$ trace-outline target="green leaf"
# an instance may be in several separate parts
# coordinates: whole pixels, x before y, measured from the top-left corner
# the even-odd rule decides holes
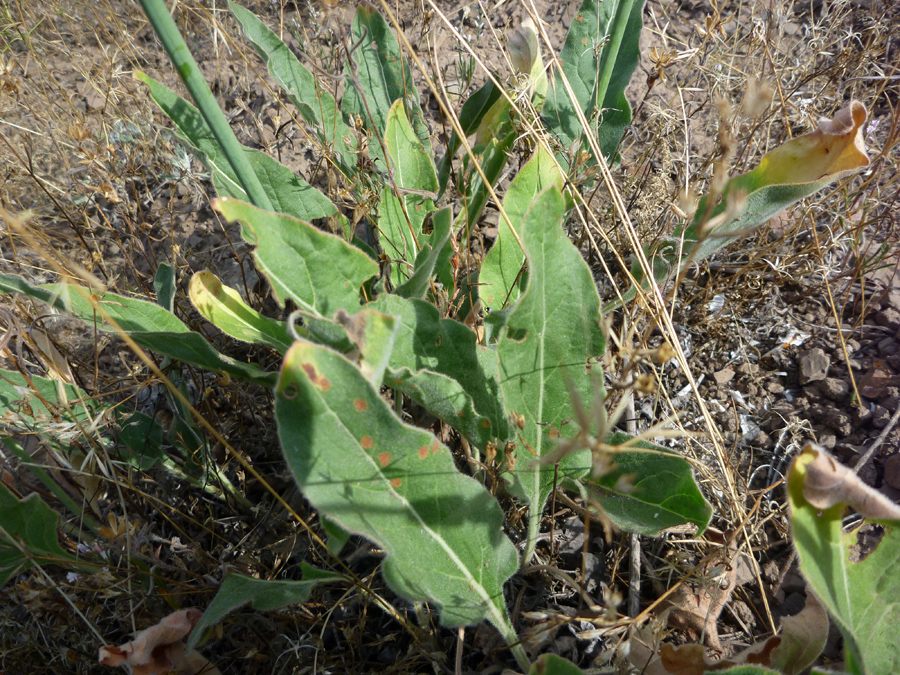
[[[169,312],[174,312],[174,299],[176,288],[176,275],[174,267],[168,263],[161,263],[158,267],[154,279],[154,288],[159,306],[165,309]]]
[[[59,545],[57,535],[58,514],[49,508],[34,492],[23,499],[17,499],[6,486],[0,483],[0,588],[13,576],[39,563],[74,561],[73,557],[66,553]]]
[[[568,660],[553,654],[547,653],[541,655],[534,663],[529,671],[529,675],[584,675],[583,671]]]
[[[516,550],[501,530],[503,515],[499,505],[481,484],[457,471],[450,451],[429,433],[402,423],[357,368],[340,354],[300,340],[288,351],[276,391],[275,413],[284,453],[298,485],[315,508],[345,529],[366,536],[386,551],[382,572],[393,590],[409,600],[434,602],[439,608],[442,626],[461,626],[490,620],[511,644],[515,640],[502,592],[503,583],[516,571]]]
[[[379,239],[385,253],[393,260],[391,280],[395,287],[399,286],[410,278],[415,260],[423,243],[422,226],[427,216],[435,210],[433,199],[419,194],[405,193],[404,189],[434,193],[437,189],[437,179],[431,158],[416,135],[406,116],[402,100],[398,100],[392,105],[388,114],[384,139],[391,166],[393,181],[385,181],[381,196],[378,221]],[[394,184],[401,191],[400,195],[394,193]]]
[[[573,436],[577,431],[575,423],[570,423],[573,393],[583,401],[592,401],[601,381],[589,372],[588,361],[605,353],[605,339],[600,325],[599,300],[592,274],[576,248],[568,239],[560,226],[565,210],[564,197],[554,186],[540,194],[526,215],[522,228],[522,237],[529,265],[528,287],[509,317],[497,346],[501,387],[506,408],[512,417],[523,416],[525,425],[517,435],[513,491],[530,506],[528,546],[524,563],[528,563],[534,548],[545,501],[559,478],[581,478],[590,468],[590,452],[585,449],[570,452],[560,460],[558,475],[553,464],[536,462],[557,448],[559,440]]]
[[[538,146],[533,156],[512,181],[503,201],[503,208],[509,219],[509,224],[501,217],[499,221],[497,238],[484,260],[479,277],[479,295],[485,307],[492,311],[517,302],[526,280],[523,271],[525,256],[513,232],[520,233],[526,213],[536,197],[543,189],[553,186],[562,191],[564,179],[551,155],[542,146]]]
[[[224,285],[215,275],[208,271],[202,271],[194,274],[191,280],[189,290],[190,299],[201,315],[225,333],[236,339],[246,342],[264,344],[284,354],[293,342],[286,323],[265,317],[245,303],[237,291]]]
[[[46,424],[49,419],[59,418],[72,422],[90,419],[90,412],[99,408],[98,404],[77,386],[33,375],[27,381],[23,374],[17,371],[0,370],[0,408],[6,416],[2,421],[3,425],[15,431],[39,430],[32,425]]]
[[[299,306],[324,317],[341,308],[354,313],[360,304],[360,289],[365,281],[378,273],[378,265],[362,252],[338,237],[322,231],[307,223],[285,215],[266,212],[234,199],[220,198],[212,206],[229,221],[240,220],[243,224],[242,233],[245,240],[257,247],[253,254],[259,270],[265,274],[277,299],[283,305],[289,298]]]
[[[220,196],[249,201],[211,131],[196,108],[163,85],[142,73],[136,71],[135,76],[149,87],[152,98],[168,117],[174,122],[179,133],[189,146],[210,169],[217,192]],[[283,165],[264,153],[244,147],[248,159],[275,211],[286,214],[305,221],[332,216],[339,216],[337,209],[327,197]]]
[[[743,665],[723,670],[707,671],[704,675],[782,675],[777,671],[768,669],[763,667],[752,665]]]
[[[576,140],[583,137],[584,131],[575,112],[577,105],[596,134],[601,152],[607,160],[611,160],[624,131],[631,120],[631,110],[624,94],[639,59],[639,40],[644,0],[585,0],[573,20],[560,55],[564,73],[572,88],[576,101],[572,102],[558,75],[548,93],[541,117],[545,126],[555,134],[565,149],[570,148]]]
[[[463,192],[461,199],[465,209],[457,216],[455,231],[465,230],[468,240],[468,233],[476,224],[487,202],[489,194],[481,175],[470,166],[467,160],[464,164],[464,175],[461,181]],[[501,175],[508,159],[509,152],[517,135],[513,132],[501,139],[492,138],[485,147],[481,148],[477,156],[483,172],[491,186],[495,186]]]
[[[333,96],[306,67],[302,65],[287,46],[252,13],[229,0],[228,6],[241,25],[245,33],[265,62],[270,74],[288,95],[305,120],[313,126],[324,147],[337,151],[344,173],[348,176],[355,172],[357,143],[355,133],[344,123]],[[310,219],[296,214],[291,214],[306,220]]]
[[[342,575],[332,572],[318,569],[305,563],[301,563],[302,581],[264,580],[232,573],[228,575],[214,598],[192,631],[188,645],[188,649],[195,647],[202,637],[206,629],[220,622],[227,614],[248,603],[256,610],[263,611],[278,609],[296,603],[302,603],[307,601],[313,589],[320,584],[343,580]]]
[[[342,110],[346,118],[358,117],[363,120],[364,127],[373,136],[369,143],[369,152],[372,159],[384,161],[379,139],[384,135],[390,110],[395,101],[401,100],[418,138],[429,154],[433,154],[430,144],[428,127],[425,123],[410,68],[390,27],[373,6],[362,2],[358,7],[352,26],[352,42],[360,43],[351,56],[353,64],[346,64],[345,71],[347,85],[342,103]],[[351,69],[355,70],[360,88],[353,81]]]
[[[475,133],[487,113],[501,96],[501,90],[489,79],[481,88],[470,96],[463,105],[458,116],[459,123],[466,137]],[[460,139],[454,130],[447,146],[447,150],[438,165],[439,194],[442,195],[446,187],[452,167],[452,161],[462,144]]]
[[[801,571],[843,633],[848,670],[871,675],[900,672],[900,653],[896,646],[897,628],[900,621],[900,508],[876,491],[864,485],[853,472],[837,463],[822,450],[809,444],[794,461],[788,475],[788,492],[793,540],[798,553]],[[845,532],[841,523],[849,505],[871,522],[884,530],[880,540],[857,541],[858,528]],[[891,515],[891,519],[871,516],[880,512]]]
[[[428,235],[422,235],[423,246],[416,259],[414,270],[408,281],[396,287],[394,291],[397,296],[408,298],[424,298],[429,290],[431,279],[436,270],[438,278],[447,290],[452,290],[453,280],[453,271],[449,261],[453,253],[450,243],[452,224],[452,207],[446,207],[434,214],[432,219],[433,231]]]
[[[155,303],[110,293],[97,294],[86,288],[61,284],[33,286],[17,275],[0,275],[0,293],[18,292],[41,301],[75,316],[90,324],[97,323],[101,330],[115,333],[111,320],[140,346],[158,352],[175,359],[214,371],[224,372],[238,378],[269,386],[275,382],[275,375],[223,355],[216,350],[198,333],[192,331],[178,318]]]
[[[479,346],[474,332],[458,321],[441,318],[438,309],[425,301],[404,299],[391,295],[384,295],[368,306],[400,318],[400,326],[393,350],[385,383],[402,389],[404,393],[465,435],[468,440],[483,450],[487,442],[493,440],[505,441],[511,434],[507,417],[501,401],[494,350]],[[429,375],[427,371],[448,377],[450,381]],[[469,410],[469,398],[475,412],[475,418]]]
[[[608,495],[600,498],[600,503],[608,517],[622,530],[657,537],[663,529],[689,522],[696,524],[699,529],[698,536],[703,533],[710,521],[712,509],[698,489],[689,463],[666,449],[651,443],[641,441],[630,446],[636,448],[643,448],[654,452],[626,451],[617,452],[610,458],[613,464],[612,470],[589,483],[600,486]],[[605,440],[607,445],[617,446],[633,441],[631,436],[616,431]]]

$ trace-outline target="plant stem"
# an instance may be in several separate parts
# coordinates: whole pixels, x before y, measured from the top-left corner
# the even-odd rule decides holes
[[[163,0],[140,0],[143,9],[176,69],[236,175],[249,200],[257,207],[272,212],[273,207],[246,155],[199,69]]]
[[[618,54],[632,10],[635,0],[620,0],[617,9],[608,43],[603,49],[598,70],[597,95],[596,105],[598,110],[602,108],[605,98],[607,89],[614,70]]]

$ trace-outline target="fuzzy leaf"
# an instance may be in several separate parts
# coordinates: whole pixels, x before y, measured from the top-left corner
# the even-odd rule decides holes
[[[233,289],[224,285],[214,274],[208,271],[202,271],[194,274],[191,280],[189,291],[190,299],[201,315],[225,333],[236,339],[246,342],[264,344],[284,354],[293,342],[285,322],[275,320],[264,316],[245,303],[239,293]]]
[[[176,277],[175,268],[168,263],[161,263],[158,267],[154,279],[154,288],[157,298],[157,304],[170,312],[174,312],[174,298],[176,290]]]
[[[542,119],[546,127],[556,135],[564,148],[570,148],[584,133],[575,111],[577,105],[596,134],[601,152],[607,160],[611,160],[624,131],[631,120],[631,110],[624,94],[639,59],[639,38],[641,29],[644,0],[585,0],[573,20],[560,55],[563,70],[577,99],[572,102],[557,73],[555,84],[550,87],[542,113]]]
[[[499,505],[481,484],[457,471],[450,451],[429,433],[401,422],[357,368],[342,356],[326,348],[300,340],[288,351],[276,390],[275,412],[283,450],[296,482],[314,507],[345,529],[368,537],[387,553],[381,570],[390,586],[407,600],[435,602],[444,626],[470,625],[487,618],[509,639],[514,639],[501,587],[516,569],[516,550],[501,530],[503,515]]]
[[[13,576],[23,570],[30,569],[35,563],[61,562],[75,560],[60,547],[57,536],[58,513],[49,508],[34,492],[23,499],[17,499],[6,486],[0,483],[0,588]]]
[[[389,111],[396,100],[401,100],[417,136],[429,155],[433,154],[430,144],[428,127],[425,123],[408,63],[389,25],[373,6],[362,2],[358,7],[352,26],[352,42],[361,44],[351,56],[361,90],[357,89],[349,73],[351,65],[345,67],[347,85],[342,103],[342,110],[345,116],[351,118],[355,116],[363,120],[364,127],[374,136],[369,143],[369,155],[374,159],[384,161],[381,146],[376,137],[381,137],[385,132]]]
[[[167,116],[174,122],[179,133],[199,159],[210,168],[217,193],[221,196],[248,201],[246,194],[221,150],[217,141],[198,110],[166,87],[141,72],[136,72],[134,76],[148,86],[152,98]],[[323,194],[267,154],[248,148],[244,148],[251,165],[275,211],[286,214],[305,221],[332,216],[341,217],[333,203]]]
[[[223,355],[216,350],[198,333],[191,331],[180,319],[155,303],[110,293],[97,294],[88,289],[60,284],[33,286],[17,275],[0,275],[0,293],[17,292],[27,295],[73,315],[90,324],[98,323],[101,330],[115,332],[111,324],[103,324],[107,316],[113,321],[139,345],[178,360],[211,370],[225,372],[237,378],[271,386],[275,380],[275,375]]]
[[[423,299],[429,290],[431,278],[436,273],[440,282],[448,289],[453,285],[453,271],[449,261],[453,252],[450,242],[452,223],[452,211],[449,206],[435,213],[432,219],[433,227],[431,234],[422,236],[423,246],[416,259],[414,270],[408,281],[395,288],[395,294],[401,297]]]
[[[465,208],[457,217],[455,231],[464,230],[467,234],[477,223],[489,196],[486,186],[480,175],[471,167],[464,163],[468,170],[464,173],[462,201]],[[482,148],[478,159],[484,175],[492,186],[496,185],[506,165],[509,152],[517,135],[513,132],[500,139],[493,138]]]
[[[270,74],[288,95],[305,120],[312,125],[325,148],[333,149],[338,153],[344,171],[349,177],[356,169],[356,135],[344,122],[333,96],[307,68],[301,64],[288,47],[251,12],[229,0],[228,6],[241,25],[245,33],[267,65]],[[298,215],[302,219],[307,220],[310,218]],[[230,195],[240,199],[239,195]]]
[[[391,166],[394,181],[401,192],[400,196],[394,193],[392,183],[386,180],[382,191],[378,222],[379,240],[386,254],[396,262],[392,265],[391,280],[395,287],[400,286],[410,278],[416,258],[427,236],[422,233],[422,226],[427,216],[435,210],[433,199],[419,194],[403,193],[404,188],[436,194],[438,184],[433,162],[407,119],[402,100],[398,100],[392,105],[388,114],[384,139]]]
[[[307,601],[313,589],[321,583],[339,581],[344,578],[339,574],[315,568],[305,563],[301,563],[302,581],[274,580],[263,580],[233,573],[228,575],[214,598],[194,628],[188,643],[189,650],[197,645],[206,629],[220,622],[227,614],[248,603],[256,610],[263,611],[278,609],[294,603],[302,603]]]
[[[565,210],[563,196],[554,186],[539,194],[526,215],[521,230],[529,267],[528,287],[510,315],[497,347],[504,403],[511,416],[523,416],[525,425],[517,435],[517,459],[514,472],[513,492],[530,505],[529,540],[535,540],[546,499],[558,479],[582,477],[590,468],[590,451],[583,449],[569,453],[560,460],[558,475],[553,464],[535,462],[555,450],[560,439],[571,437],[577,430],[570,422],[573,392],[582,401],[592,401],[601,380],[589,372],[588,359],[602,355],[605,349],[605,339],[600,324],[599,299],[592,274],[576,248],[568,239],[560,226]]]
[[[849,671],[872,675],[900,672],[900,654],[896,647],[897,627],[900,623],[900,508],[872,489],[859,482],[857,477],[830,457],[821,449],[809,443],[794,461],[788,475],[788,492],[793,538],[799,557],[801,571],[843,633],[845,640],[845,654]],[[879,540],[858,541],[858,528],[848,532],[843,531],[842,520],[850,502],[870,522],[884,529]],[[830,482],[832,499],[820,501],[821,485]]]
[[[600,486],[608,494],[599,500],[607,516],[622,530],[657,537],[662,529],[690,522],[699,527],[698,537],[707,528],[713,511],[698,489],[689,463],[666,449],[647,442],[638,442],[631,447],[655,451],[651,454],[637,450],[618,452],[611,457],[613,469],[590,483]],[[618,432],[605,439],[607,444],[615,446],[630,442],[631,436]]]
[[[298,306],[326,317],[341,308],[354,313],[360,304],[360,289],[366,280],[378,273],[378,265],[361,251],[335,236],[322,231],[307,223],[285,215],[263,211],[243,202],[228,198],[218,198],[213,203],[213,207],[229,221],[239,220],[243,223],[242,233],[245,240],[257,247],[253,254],[258,267],[266,276],[278,301],[283,304],[291,298]]]
[[[487,113],[501,96],[501,91],[494,85],[493,81],[488,80],[481,88],[470,96],[463,105],[458,116],[459,123],[466,137],[475,133]],[[446,187],[452,168],[452,161],[461,146],[461,141],[454,130],[447,147],[447,151],[438,163],[439,193],[442,195]]]
[[[386,384],[401,387],[404,393],[462,433],[479,448],[483,449],[488,441],[496,439],[503,441],[511,435],[508,420],[501,401],[494,350],[479,346],[474,332],[458,321],[442,318],[434,306],[424,301],[403,299],[392,295],[384,295],[368,306],[400,318],[400,327],[391,357]],[[428,371],[448,377],[451,382],[429,375]],[[476,416],[469,412],[469,398]],[[428,381],[415,382],[415,378]],[[412,389],[414,383],[420,388]]]
[[[529,671],[529,675],[584,675],[583,671],[568,660],[553,654],[547,653],[540,656],[534,663]]]
[[[498,223],[498,234],[496,240],[486,256],[479,275],[479,295],[485,307],[493,311],[516,303],[528,277],[523,272],[525,256],[512,231],[520,234],[525,215],[536,197],[543,189],[553,186],[562,191],[564,179],[552,157],[542,146],[538,146],[533,156],[512,181],[503,200],[503,207],[509,219],[509,224],[501,217]]]

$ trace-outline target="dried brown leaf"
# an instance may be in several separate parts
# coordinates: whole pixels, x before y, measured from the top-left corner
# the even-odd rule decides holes
[[[174,612],[155,625],[142,631],[131,641],[121,646],[106,646],[100,649],[99,662],[104,665],[113,666],[124,665],[130,669],[132,675],[167,675],[175,673],[182,675],[221,675],[220,671],[198,652],[186,650],[184,639],[190,634],[202,615],[199,610],[191,608]]]

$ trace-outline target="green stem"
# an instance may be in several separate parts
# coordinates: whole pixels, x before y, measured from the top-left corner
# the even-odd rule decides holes
[[[612,28],[609,41],[603,49],[598,71],[597,93],[596,106],[600,109],[604,103],[606,92],[614,70],[618,54],[633,7],[635,0],[621,0],[618,5]]]
[[[528,519],[528,530],[525,549],[521,562],[520,569],[530,565],[535,552],[537,540],[540,532],[541,517],[541,513],[533,513],[534,509],[534,502]]]
[[[176,69],[236,175],[249,200],[257,207],[272,212],[273,207],[246,155],[199,69],[163,0],[140,0],[143,9]]]

